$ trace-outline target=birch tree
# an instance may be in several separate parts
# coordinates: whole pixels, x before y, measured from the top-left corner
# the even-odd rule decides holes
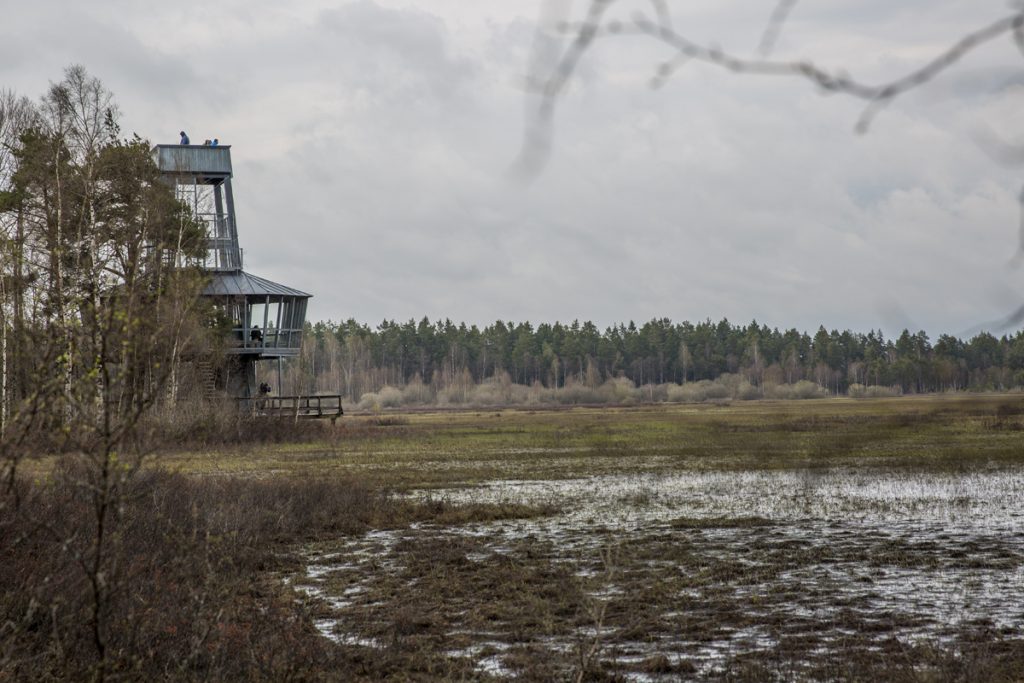
[[[205,246],[201,227],[161,181],[145,140],[121,140],[112,95],[81,67],[70,67],[61,81],[52,85],[37,106],[7,95],[0,102],[3,150],[0,154],[0,224],[3,228],[0,301],[3,356],[3,414],[7,417],[0,441],[0,470],[5,487],[0,492],[0,518],[18,512],[17,471],[20,461],[36,452],[61,453],[58,476],[73,477],[73,488],[87,497],[91,516],[74,520],[39,520],[40,526],[63,540],[67,581],[80,583],[82,600],[74,605],[45,605],[48,610],[74,610],[88,626],[94,664],[90,676],[103,681],[110,675],[111,599],[132,577],[119,562],[119,519],[148,446],[144,420],[160,397],[175,360],[172,350],[183,337],[201,337],[200,272],[177,266],[173,251],[182,249],[198,260]],[[53,633],[56,657],[67,634]],[[8,382],[9,367],[17,368],[17,382]],[[0,533],[0,542],[18,542]],[[30,581],[26,591],[41,589]]]

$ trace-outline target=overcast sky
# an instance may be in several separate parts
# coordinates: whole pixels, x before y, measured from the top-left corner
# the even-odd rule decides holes
[[[1016,248],[1021,167],[1001,164],[980,141],[997,135],[1011,143],[1024,143],[1024,61],[1007,38],[978,50],[939,79],[884,110],[866,136],[853,131],[863,103],[841,96],[824,96],[799,79],[730,75],[700,63],[687,64],[659,90],[648,87],[652,74],[672,52],[639,36],[605,37],[585,56],[557,110],[554,144],[548,163],[529,184],[511,178],[530,101],[525,90],[541,4],[538,0],[388,0],[172,2],[0,0],[0,86],[37,98],[71,63],[80,63],[115,92],[125,132],[172,144],[184,128],[195,142],[214,137],[232,146],[238,223],[248,271],[312,293],[311,319],[378,321],[427,317],[481,324],[502,320],[615,322],[659,317],[763,322],[778,327],[918,329],[959,334],[1006,315],[1024,303],[1024,270],[1007,265]],[[871,82],[894,78],[922,63],[965,32],[1009,13],[1005,3],[986,0],[803,0],[794,11],[775,51],[779,58],[808,58]],[[670,0],[675,22],[694,40],[753,56],[775,0]],[[619,0],[609,14],[626,19],[650,3]],[[584,3],[565,4],[578,17]]]

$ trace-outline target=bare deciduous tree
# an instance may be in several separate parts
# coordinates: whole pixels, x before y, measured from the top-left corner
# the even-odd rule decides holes
[[[0,318],[3,373],[0,413],[7,417],[0,439],[0,470],[4,484],[0,497],[0,516],[18,513],[17,469],[26,456],[38,452],[62,453],[60,466],[88,500],[90,516],[76,520],[38,520],[38,532],[59,539],[66,557],[64,581],[83,581],[84,606],[30,603],[30,610],[79,609],[90,630],[94,664],[89,674],[97,681],[108,676],[111,600],[131,575],[122,563],[117,528],[147,447],[142,421],[160,397],[176,358],[173,351],[188,329],[199,330],[195,315],[201,278],[199,272],[178,267],[170,253],[182,248],[182,225],[190,226],[184,245],[196,257],[204,250],[202,230],[160,180],[147,143],[139,139],[121,141],[111,94],[81,67],[70,67],[61,82],[52,85],[37,107],[8,94],[0,99],[0,245]],[[59,661],[67,638],[54,626],[51,655]],[[0,527],[0,542],[21,543],[31,539],[5,537]],[[16,381],[8,384],[7,367],[17,368]],[[28,577],[44,583],[48,577]]]

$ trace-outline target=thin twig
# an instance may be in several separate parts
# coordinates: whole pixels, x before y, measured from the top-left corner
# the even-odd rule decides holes
[[[714,65],[736,73],[747,73],[763,75],[796,75],[806,78],[824,90],[846,94],[870,101],[857,124],[857,132],[865,132],[878,111],[900,95],[929,81],[977,47],[1019,27],[1024,20],[1024,13],[1018,13],[999,20],[982,29],[967,35],[923,66],[900,78],[885,84],[872,86],[854,80],[844,74],[833,74],[809,61],[795,62],[740,58],[716,48],[706,47],[693,42],[672,29],[657,24],[641,14],[634,16],[634,25],[641,31],[667,44],[688,57]]]
[[[799,0],[779,0],[774,9],[763,32],[761,40],[758,48],[758,53],[764,57],[769,56],[773,49],[789,15]]]
[[[1009,32],[1018,46],[1024,53],[1024,10],[1019,10],[963,37],[921,67],[899,78],[880,85],[869,85],[856,80],[841,72],[832,73],[810,61],[779,61],[762,58],[741,58],[716,47],[700,45],[672,28],[664,0],[651,0],[656,17],[652,19],[642,13],[635,13],[631,28],[671,47],[677,53],[675,59],[661,64],[650,82],[653,88],[661,87],[673,73],[690,60],[700,61],[737,73],[802,77],[825,91],[844,94],[868,101],[854,128],[859,133],[866,132],[879,112],[899,96],[930,81],[976,48]],[[623,33],[622,27],[617,23],[614,32],[602,26],[604,15],[615,0],[591,0],[585,21],[572,26],[575,37],[556,63],[549,77],[544,80],[535,79],[541,100],[528,123],[524,144],[517,166],[529,176],[540,170],[549,155],[554,114],[557,101],[586,51],[597,37],[609,33]],[[762,37],[760,53],[769,53],[797,0],[779,0]]]
[[[653,89],[660,89],[682,66],[691,61],[690,57],[681,53],[676,55],[672,60],[660,64],[655,74],[650,81],[650,87]]]
[[[586,19],[576,32],[575,37],[548,79],[541,83],[539,91],[541,101],[527,127],[525,145],[515,166],[526,176],[534,175],[545,163],[550,150],[551,129],[556,102],[582,57],[593,41],[606,11],[615,0],[593,0],[590,5]]]

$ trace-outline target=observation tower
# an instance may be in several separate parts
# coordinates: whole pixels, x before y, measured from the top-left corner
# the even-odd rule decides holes
[[[302,412],[311,408],[309,397],[259,396],[257,380],[257,362],[277,361],[277,392],[281,387],[280,360],[300,355],[307,303],[312,294],[243,271],[243,253],[239,241],[232,185],[232,167],[230,146],[160,144],[153,149],[154,158],[164,181],[173,186],[177,199],[190,208],[194,216],[205,224],[207,237],[206,256],[200,266],[210,276],[201,296],[209,301],[228,332],[224,347],[224,365],[212,374],[215,386],[250,407],[258,405],[259,411]],[[315,412],[322,416],[321,401],[317,400]],[[341,412],[339,395],[335,416]]]

